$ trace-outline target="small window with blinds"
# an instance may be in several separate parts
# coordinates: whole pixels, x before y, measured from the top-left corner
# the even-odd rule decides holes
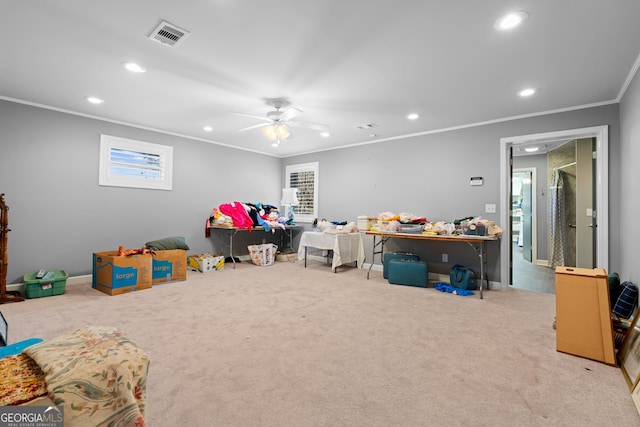
[[[295,220],[298,222],[313,222],[318,216],[318,162],[286,166],[286,188],[298,188],[297,197],[299,202],[298,206],[294,206]]]
[[[168,190],[172,190],[172,165],[173,147],[106,135],[101,135],[100,146],[100,160],[99,185]]]

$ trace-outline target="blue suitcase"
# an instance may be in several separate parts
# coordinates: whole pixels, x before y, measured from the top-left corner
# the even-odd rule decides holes
[[[413,286],[426,288],[428,283],[428,267],[426,262],[414,260],[400,260],[396,259],[389,262],[389,273],[388,282],[391,284]]]
[[[383,258],[383,278],[388,279],[389,272],[388,270],[390,260],[413,260],[417,261],[419,258],[417,255],[406,252],[387,252],[389,253],[384,253]]]

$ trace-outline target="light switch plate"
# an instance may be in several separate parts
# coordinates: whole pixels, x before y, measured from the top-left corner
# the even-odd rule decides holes
[[[496,213],[496,204],[486,204],[485,207],[485,213]]]

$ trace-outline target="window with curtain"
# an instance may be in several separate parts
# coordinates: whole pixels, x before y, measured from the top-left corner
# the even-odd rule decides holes
[[[286,166],[286,188],[298,188],[297,195],[300,204],[294,208],[296,222],[313,222],[318,216],[318,162],[313,163],[299,164]]]
[[[172,173],[173,147],[101,134],[100,156],[99,185],[168,190],[172,190]]]

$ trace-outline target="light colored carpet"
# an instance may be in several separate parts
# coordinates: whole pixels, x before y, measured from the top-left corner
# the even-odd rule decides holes
[[[147,394],[147,421],[150,426],[530,426],[571,426],[640,425],[640,419],[620,369],[555,351],[555,296],[516,289],[485,292],[485,298],[456,296],[429,289],[389,285],[378,271],[367,281],[366,270],[343,268],[335,275],[326,264],[310,261],[306,270],[301,262],[277,264],[262,268],[244,262],[233,268],[208,273],[188,272],[188,281],[159,284],[148,290],[112,297],[91,289],[89,284],[68,286],[66,294],[0,306],[10,325],[11,342],[36,336],[47,340],[71,328],[86,325],[118,326],[148,352],[151,361]]]

